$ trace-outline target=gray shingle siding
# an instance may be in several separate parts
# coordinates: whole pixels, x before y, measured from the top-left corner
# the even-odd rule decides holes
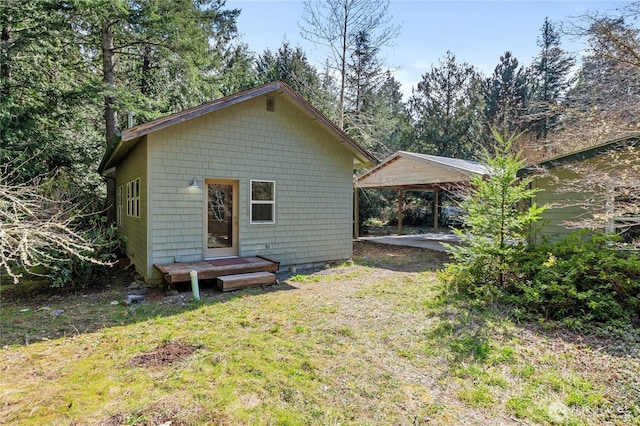
[[[301,110],[282,98],[276,98],[275,112],[265,111],[265,95],[149,134],[149,207],[150,211],[149,264],[173,262],[178,257],[183,260],[199,260],[203,258],[204,222],[204,179],[238,180],[239,256],[262,255],[276,259],[284,266],[316,263],[349,258],[352,251],[352,179],[353,155],[334,136],[313,123]],[[275,224],[249,224],[250,179],[276,181],[276,201]],[[194,176],[202,187],[195,192],[189,185]],[[158,273],[150,266],[146,276],[159,279]]]

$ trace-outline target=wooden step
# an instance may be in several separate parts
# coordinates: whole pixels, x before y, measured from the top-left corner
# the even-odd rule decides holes
[[[199,261],[164,264],[153,264],[162,274],[163,280],[172,286],[174,283],[190,281],[190,271],[195,270],[198,274],[198,280],[211,280],[221,276],[257,272],[277,272],[279,268],[279,262],[261,256],[249,257],[225,259],[216,259]]]
[[[221,276],[217,277],[217,283],[219,288],[223,291],[237,290],[245,287],[272,284],[276,282],[276,274],[269,272],[252,272],[254,273],[249,273],[229,275]]]

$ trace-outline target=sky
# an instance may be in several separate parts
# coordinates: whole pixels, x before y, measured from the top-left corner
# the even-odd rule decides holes
[[[574,21],[585,12],[594,10],[614,13],[616,8],[630,1],[514,0],[447,0],[390,0],[391,23],[401,25],[399,37],[395,39],[394,45],[381,54],[386,64],[393,72],[394,77],[401,83],[403,92],[408,95],[426,73],[443,58],[449,50],[454,53],[458,62],[466,62],[474,66],[487,76],[491,75],[501,56],[508,50],[517,58],[522,65],[528,66],[539,53],[539,48],[536,43],[546,16],[555,23]],[[242,9],[237,23],[242,39],[258,55],[268,48],[275,52],[286,39],[292,46],[300,45],[306,53],[310,62],[320,68],[328,54],[323,47],[318,47],[303,39],[300,34],[300,27],[303,23],[303,9],[301,0],[227,0],[226,7]],[[562,48],[579,56],[587,46],[585,40],[573,40],[563,36]]]

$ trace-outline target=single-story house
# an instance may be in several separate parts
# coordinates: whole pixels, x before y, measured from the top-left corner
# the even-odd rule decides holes
[[[535,195],[535,202],[539,205],[547,204],[549,208],[543,213],[541,233],[553,240],[559,239],[573,232],[576,227],[604,228],[609,232],[627,233],[627,237],[633,233],[637,234],[640,217],[639,194],[640,196],[640,134],[636,133],[627,136],[610,140],[596,146],[548,159],[522,170],[520,174],[537,174],[531,185],[541,190]]]
[[[161,282],[162,276],[156,265],[220,258],[263,256],[277,260],[281,266],[311,265],[350,258],[352,254],[353,190],[353,169],[373,166],[377,159],[284,83],[276,81],[124,130],[105,155],[98,170],[102,175],[115,180],[115,213],[117,225],[126,238],[126,254],[137,271],[149,282]]]
[[[397,210],[398,226],[398,234],[402,235],[402,217],[403,195],[405,191],[415,191],[434,192],[434,229],[438,229],[438,195],[440,190],[453,190],[462,183],[468,182],[472,176],[477,175],[487,176],[490,171],[483,165],[478,162],[426,154],[401,151],[397,151],[384,159],[376,166],[357,176],[354,181],[356,191],[361,188],[394,189],[398,194],[398,206]]]

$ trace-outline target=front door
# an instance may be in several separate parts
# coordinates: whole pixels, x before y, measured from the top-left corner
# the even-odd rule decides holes
[[[204,258],[238,256],[238,223],[237,212],[238,198],[237,194],[238,190],[238,182],[225,180],[205,180],[206,192]]]

